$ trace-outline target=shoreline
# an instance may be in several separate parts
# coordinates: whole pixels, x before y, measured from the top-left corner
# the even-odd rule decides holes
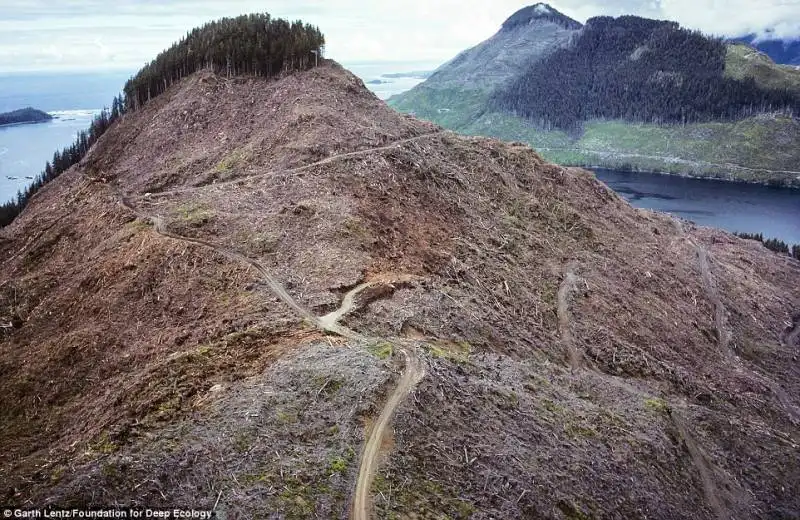
[[[604,170],[631,173],[643,173],[702,180],[715,181],[737,184],[757,185],[780,189],[785,189],[800,190],[800,180],[793,183],[777,185],[768,181],[763,181],[736,179],[732,179],[721,177],[695,175],[687,173],[680,173],[655,170],[650,170],[638,168],[622,168],[599,165],[577,164],[563,164],[555,163],[562,166],[583,168],[589,170]]]
[[[56,118],[54,117],[49,118],[51,119],[47,119],[35,121],[28,121],[18,122],[12,123],[0,124],[0,128],[5,128],[9,127],[25,125],[34,124],[39,124],[52,122]]]

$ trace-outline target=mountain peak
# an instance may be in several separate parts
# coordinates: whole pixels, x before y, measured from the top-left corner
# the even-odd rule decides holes
[[[527,25],[536,20],[544,20],[556,23],[568,29],[578,29],[582,27],[580,23],[570,18],[546,3],[539,3],[522,8],[516,12],[503,23],[502,30],[509,30],[520,26]]]

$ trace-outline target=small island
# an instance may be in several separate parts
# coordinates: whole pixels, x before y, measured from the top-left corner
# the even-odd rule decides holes
[[[49,121],[53,119],[53,116],[45,112],[29,107],[0,114],[0,126],[34,123],[40,123]]]
[[[391,73],[383,74],[380,76],[384,78],[397,79],[403,78],[420,79],[427,79],[432,75],[434,71],[411,71],[413,72],[397,73]]]

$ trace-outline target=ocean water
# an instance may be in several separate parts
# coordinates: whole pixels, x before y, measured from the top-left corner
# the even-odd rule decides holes
[[[131,72],[114,72],[110,73],[64,73],[60,74],[44,73],[30,73],[0,74],[0,113],[30,106],[48,112],[56,111],[101,109],[105,106],[109,106],[114,97],[120,93],[125,83],[130,76]]]
[[[110,106],[112,100],[121,90],[131,73],[123,71],[107,73],[36,73],[0,74],[0,113],[30,106],[49,113],[56,118],[46,123],[6,126],[0,128],[0,202],[5,202],[16,196],[18,191],[28,185],[33,177],[39,174],[55,152],[73,143],[78,132],[87,129],[93,116],[106,106]]]
[[[87,129],[98,109],[70,110],[48,112],[56,118],[46,123],[6,126],[0,126],[0,202],[4,202],[15,196],[17,192],[27,186],[31,181],[30,177],[34,177],[42,171],[46,162],[52,159],[54,152],[74,143],[77,132]]]
[[[789,244],[800,244],[800,190],[775,188],[752,184],[734,183],[716,180],[685,178],[675,176],[596,169],[596,177],[637,207],[671,213],[704,226],[714,227],[733,232],[763,233],[765,237],[778,238]]]
[[[366,86],[371,90],[381,99],[385,100],[392,96],[409,90],[425,80],[421,78],[387,78],[382,76],[386,74],[406,73],[424,71],[434,71],[441,63],[427,62],[356,62],[354,63],[342,63],[342,66],[348,69],[364,81]]]

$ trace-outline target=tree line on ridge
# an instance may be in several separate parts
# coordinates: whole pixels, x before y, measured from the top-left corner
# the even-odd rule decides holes
[[[127,113],[137,110],[182,79],[200,70],[207,69],[229,76],[252,75],[270,78],[285,73],[314,67],[324,51],[324,36],[317,27],[297,21],[291,23],[264,13],[246,15],[214,21],[191,31],[183,38],[161,53],[126,82],[123,93],[113,99],[111,109],[105,108],[94,118],[87,130],[79,132],[74,143],[55,153],[52,159],[30,185],[19,191],[14,199],[0,205],[0,228],[10,224],[22,211],[30,200],[41,188],[80,161],[92,146],[110,127]]]

